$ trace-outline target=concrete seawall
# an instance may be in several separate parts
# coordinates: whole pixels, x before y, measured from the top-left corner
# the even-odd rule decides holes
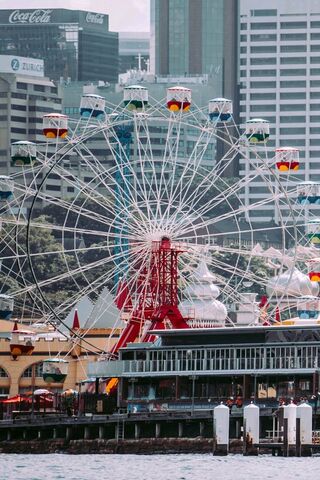
[[[168,454],[191,453],[212,453],[213,449],[213,439],[195,438],[191,439],[185,438],[164,438],[158,439],[154,438],[152,439],[128,440],[117,441],[115,440],[103,440],[99,439],[89,440],[71,440],[68,442],[62,439],[53,440],[13,441],[0,442],[0,453],[31,454],[48,454],[55,453],[78,454]],[[239,447],[239,454],[242,448]]]

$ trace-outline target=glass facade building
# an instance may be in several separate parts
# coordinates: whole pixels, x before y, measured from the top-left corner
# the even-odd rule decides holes
[[[319,132],[320,110],[319,100],[320,94],[320,3],[310,0],[303,2],[288,0],[269,0],[267,7],[261,8],[260,0],[241,0],[240,71],[240,114],[242,123],[251,118],[264,118],[270,122],[271,130],[270,139],[264,149],[268,158],[273,158],[275,148],[286,147],[294,147],[300,150],[300,168],[295,174],[296,181],[320,181],[320,168],[319,164],[320,150]],[[243,197],[246,205],[256,202],[270,193],[257,178],[251,185],[246,187]],[[276,210],[270,202],[266,205],[250,211],[251,221],[278,221]],[[240,174],[249,175],[250,163],[240,160]],[[291,220],[286,204],[282,210],[283,215]],[[319,216],[319,206],[313,204],[310,208]]]
[[[221,85],[224,79],[224,71],[226,62],[232,64],[235,73],[237,69],[237,62],[236,58],[238,51],[237,43],[238,31],[238,0],[151,0],[151,70],[157,75],[180,75],[211,74]]]
[[[39,9],[35,10],[0,10],[0,55],[17,55],[32,58],[39,58],[44,60],[45,75],[54,81],[61,78],[75,80],[101,80],[116,83],[118,78],[118,33],[109,32],[108,15],[89,12],[63,9]]]

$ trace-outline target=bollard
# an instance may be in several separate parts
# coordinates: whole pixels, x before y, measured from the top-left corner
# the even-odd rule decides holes
[[[297,422],[296,433],[296,456],[312,456],[312,407],[306,403],[302,403],[296,409],[297,413],[297,417],[296,422]]]
[[[243,445],[243,455],[258,455],[258,447],[253,445],[259,445],[260,433],[260,419],[259,415],[260,411],[258,407],[252,403],[244,408],[244,422]]]
[[[288,405],[283,407],[284,411],[284,456],[290,456],[295,454],[296,442],[296,429],[297,407],[293,402]]]
[[[180,422],[178,424],[178,436],[180,439],[183,435],[183,424],[184,423]]]
[[[155,430],[155,437],[158,438],[160,437],[161,431],[161,427],[160,423],[156,423]]]
[[[230,415],[229,408],[222,404],[214,408],[214,440],[213,455],[227,455],[229,448],[229,417]]]
[[[135,424],[135,438],[137,441],[140,437],[140,424],[136,423]]]

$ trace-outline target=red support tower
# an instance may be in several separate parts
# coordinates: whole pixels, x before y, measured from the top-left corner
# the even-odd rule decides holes
[[[149,332],[156,329],[164,329],[167,325],[171,328],[189,328],[185,318],[182,315],[178,307],[178,255],[183,252],[179,247],[172,244],[169,238],[164,237],[158,242],[153,242],[150,257],[149,265],[143,268],[138,278],[136,285],[136,292],[138,300],[137,304],[133,309],[127,324],[122,333],[118,341],[111,350],[111,354],[115,355],[119,349],[136,340],[144,329],[141,341],[150,341],[154,340],[154,336]]]

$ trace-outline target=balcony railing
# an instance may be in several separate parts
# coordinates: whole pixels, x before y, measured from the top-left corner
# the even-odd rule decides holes
[[[126,360],[97,362],[89,364],[89,376],[108,376],[125,377],[134,374],[141,376],[146,374],[159,375],[191,374],[193,373],[210,375],[244,373],[271,372],[275,373],[288,372],[315,372],[319,367],[320,346],[315,345],[311,346],[269,347],[245,347],[241,348],[233,347],[188,350],[184,349],[161,350],[152,350],[145,352],[146,360]]]

